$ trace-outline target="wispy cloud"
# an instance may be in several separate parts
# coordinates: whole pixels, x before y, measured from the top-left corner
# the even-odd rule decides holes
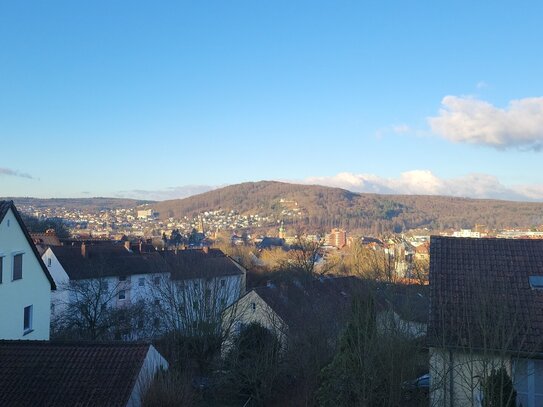
[[[27,173],[22,172],[15,170],[7,168],[1,168],[0,166],[0,176],[10,176],[24,178],[31,179],[35,179],[34,177]]]
[[[395,133],[400,134],[404,134],[412,131],[412,130],[408,125],[404,124],[400,124],[398,125],[393,125],[392,127],[392,131]]]
[[[474,173],[455,178],[445,179],[437,176],[428,170],[414,170],[405,172],[394,178],[387,178],[372,174],[357,174],[345,172],[333,176],[317,177],[310,177],[303,181],[307,183],[343,188],[355,192],[368,192],[373,193],[396,194],[443,195],[450,196],[528,201],[535,200],[543,200],[543,185],[524,185],[506,186],[501,183],[497,177],[491,175]]]
[[[135,189],[131,190],[119,191],[114,195],[117,197],[148,200],[154,200],[159,201],[173,199],[179,199],[184,198],[206,192],[218,188],[213,186],[201,185],[189,185],[185,186],[180,186],[154,190]]]
[[[540,150],[543,145],[543,97],[526,98],[511,101],[506,109],[499,108],[485,101],[470,97],[447,96],[443,98],[438,116],[428,118],[429,125],[433,133],[453,142],[458,142],[490,146],[500,149],[515,147],[527,150]]]

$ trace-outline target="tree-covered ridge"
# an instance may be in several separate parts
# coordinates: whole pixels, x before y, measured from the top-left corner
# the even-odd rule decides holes
[[[229,186],[184,199],[159,202],[155,206],[160,213],[161,218],[189,216],[195,216],[202,212],[217,210],[235,210],[243,214],[274,214],[280,217],[280,210],[286,207],[285,202],[296,202],[301,211],[301,215],[291,222],[312,228],[322,228],[341,227],[351,230],[358,230],[379,233],[391,231],[400,232],[404,230],[425,227],[434,230],[452,228],[471,228],[478,224],[482,224],[491,229],[510,227],[533,227],[543,224],[543,203],[472,199],[440,196],[360,194],[341,189],[314,185],[304,185],[267,181],[260,181]]]

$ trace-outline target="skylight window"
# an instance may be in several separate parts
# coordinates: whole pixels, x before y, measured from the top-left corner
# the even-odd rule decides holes
[[[529,276],[529,282],[532,289],[534,289],[543,290],[543,276]]]

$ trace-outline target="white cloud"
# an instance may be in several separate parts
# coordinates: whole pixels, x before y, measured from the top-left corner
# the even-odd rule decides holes
[[[31,175],[27,173],[23,173],[19,171],[7,168],[0,168],[0,176],[12,176],[17,177],[31,179],[35,179]]]
[[[386,178],[371,174],[356,174],[345,172],[330,177],[311,177],[304,180],[305,183],[324,185],[342,188],[355,192],[368,192],[373,193],[398,194],[438,195],[480,198],[515,200],[543,200],[543,185],[529,185],[505,186],[494,176],[486,174],[469,174],[461,177],[448,179],[439,178],[429,170],[414,170],[401,173],[397,178]]]
[[[432,132],[454,142],[461,142],[491,146],[500,149],[511,147],[518,147],[522,149],[540,150],[543,145],[543,97],[526,98],[517,100],[512,100],[506,109],[498,108],[487,102],[469,97],[445,96],[442,101],[442,106],[438,116],[427,118]]]

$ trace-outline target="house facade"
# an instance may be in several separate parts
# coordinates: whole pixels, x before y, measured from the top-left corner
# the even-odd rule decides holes
[[[141,313],[130,329],[131,335],[125,335],[125,339],[136,339],[149,336],[154,336],[169,330],[187,330],[202,321],[211,319],[239,298],[245,291],[245,270],[219,250],[205,248],[187,250],[159,252],[151,248],[146,248],[140,244],[132,245],[128,241],[124,245],[118,244],[72,247],[50,247],[44,252],[43,259],[59,288],[53,297],[52,314],[54,319],[62,317],[70,308],[74,304],[81,300],[81,286],[88,291],[101,291],[103,297],[100,301],[109,307],[120,309],[143,303],[149,315]]]
[[[0,201],[0,339],[49,340],[50,327],[51,291],[56,288],[54,281],[42,261],[22,220],[15,206],[12,201]]]
[[[484,384],[492,374],[503,368],[510,377],[517,394],[516,403],[525,407],[535,407],[543,404],[543,240],[432,237],[430,249],[430,316],[428,332],[428,343],[430,350],[431,406],[481,406],[484,398]]]
[[[319,330],[319,335],[329,337],[331,342],[337,340],[338,334],[349,316],[350,309],[353,298],[365,291],[357,279],[352,277],[341,277],[337,278],[311,278],[288,281],[269,282],[266,286],[254,288],[223,312],[223,327],[227,338],[223,351],[227,352],[235,336],[251,323],[257,323],[266,328],[275,335],[284,348],[289,343],[303,337],[309,331]]]

